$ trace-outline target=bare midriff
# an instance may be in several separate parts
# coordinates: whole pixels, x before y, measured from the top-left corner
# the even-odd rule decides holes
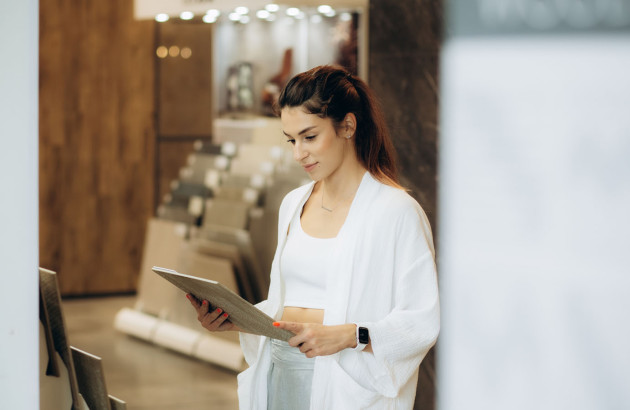
[[[284,321],[304,323],[317,323],[322,324],[324,316],[324,309],[317,309],[288,306],[284,308],[283,315],[281,320]]]

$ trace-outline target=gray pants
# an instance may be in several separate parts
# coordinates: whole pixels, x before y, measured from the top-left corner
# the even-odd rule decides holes
[[[287,342],[271,339],[271,359],[272,363],[268,378],[268,410],[294,410],[309,409],[312,380],[315,358],[308,358],[296,348],[289,346]]]

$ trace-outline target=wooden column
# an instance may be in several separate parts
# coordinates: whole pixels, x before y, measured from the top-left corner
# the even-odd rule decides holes
[[[156,207],[160,202],[164,195],[169,192],[171,181],[178,178],[180,168],[185,165],[188,155],[193,152],[193,143],[198,139],[211,140],[213,119],[212,112],[212,44],[213,24],[206,24],[199,19],[185,21],[175,20],[158,24],[156,32],[156,48],[160,49],[158,60],[156,66],[157,85],[156,94],[156,104],[158,116],[157,132],[157,170],[155,179]]]
[[[125,0],[98,2],[47,0],[40,5],[40,265],[58,272],[61,291],[63,295],[96,294],[132,291],[136,288],[147,218],[152,214],[155,140],[154,97],[154,21],[133,21],[133,2]]]

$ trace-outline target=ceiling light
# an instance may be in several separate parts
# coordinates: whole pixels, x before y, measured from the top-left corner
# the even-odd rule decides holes
[[[340,20],[343,21],[348,21],[352,20],[352,16],[349,12],[345,12],[340,14]]]
[[[190,58],[192,54],[192,50],[188,47],[183,47],[180,54],[182,58],[186,59]]]
[[[159,46],[156,51],[156,55],[160,58],[164,58],[168,56],[168,51],[167,47],[163,46]]]
[[[273,3],[265,6],[265,9],[270,12],[277,12],[279,10],[279,6],[277,4],[273,4]]]
[[[329,13],[333,10],[331,6],[327,5],[320,5],[317,9],[319,13],[325,14]]]
[[[165,22],[169,20],[169,15],[165,13],[161,13],[156,15],[155,20],[158,22]]]
[[[265,10],[259,10],[256,12],[256,16],[261,19],[268,19],[271,14],[269,11]]]
[[[297,16],[300,12],[301,11],[297,8],[293,7],[286,9],[286,14],[290,16]]]
[[[189,11],[183,11],[180,15],[180,19],[185,20],[189,20],[193,19],[194,15],[194,13]]]
[[[336,15],[336,11],[334,9],[330,9],[332,10],[324,14],[328,17],[334,17]]]
[[[249,11],[250,10],[246,7],[242,6],[238,7],[236,7],[235,12],[239,14],[244,15],[248,13]]]
[[[217,9],[209,9],[206,13],[206,15],[211,16],[217,18],[221,14],[219,10]]]
[[[202,19],[205,23],[213,23],[217,21],[217,17],[214,16],[209,14],[207,14],[203,16]]]
[[[229,19],[232,21],[239,21],[241,17],[241,15],[235,12],[229,14]]]

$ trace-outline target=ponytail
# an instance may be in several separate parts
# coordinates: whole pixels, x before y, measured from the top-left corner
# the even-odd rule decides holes
[[[348,113],[353,113],[357,120],[357,128],[354,140],[354,145],[358,160],[374,178],[388,185],[401,188],[398,179],[395,151],[380,105],[370,89],[364,81],[352,75],[341,67],[327,66],[320,66],[294,76],[286,85],[281,92],[276,107],[277,114],[285,107],[303,107],[308,113],[317,115],[323,118],[331,118],[336,129],[341,129],[343,120]]]

